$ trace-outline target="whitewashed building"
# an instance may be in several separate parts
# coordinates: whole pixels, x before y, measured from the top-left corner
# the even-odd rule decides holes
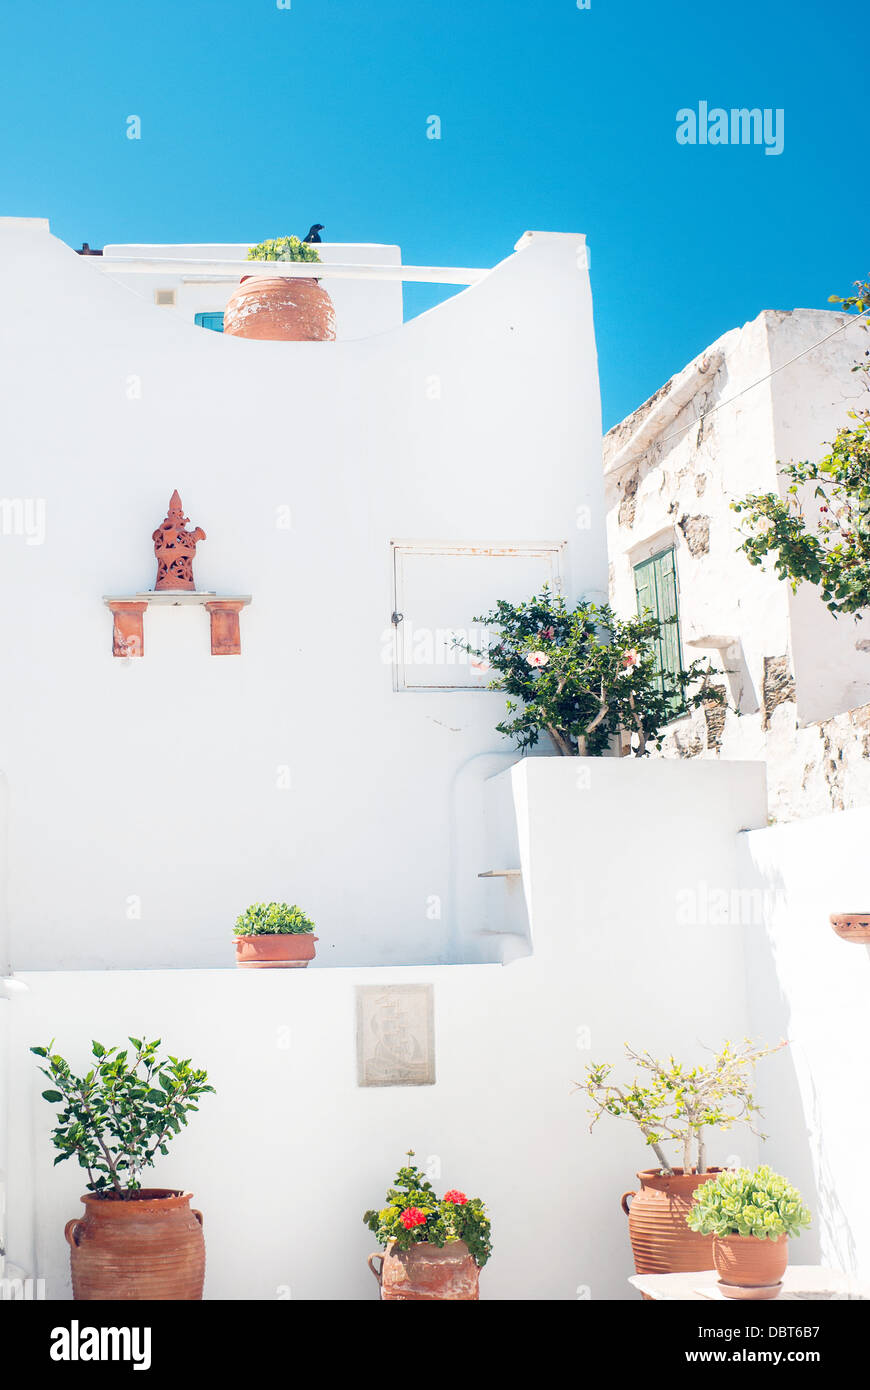
[[[728,1037],[792,1038],[758,1078],[771,1136],[763,1156],[801,1186],[818,1219],[800,1255],[870,1274],[870,1218],[856,1155],[867,1143],[842,1056],[866,1055],[870,1031],[854,949],[833,936],[826,913],[859,903],[865,880],[854,846],[870,832],[870,811],[768,830],[764,760],[520,758],[494,728],[504,709],[479,669],[458,660],[451,640],[498,598],[523,598],[549,578],[572,600],[607,596],[606,513],[596,355],[583,237],[528,232],[494,269],[402,267],[396,247],[324,246],[320,275],[336,306],[336,342],[254,342],[210,331],[244,267],[244,247],[107,247],[101,257],[77,255],[36,218],[0,220],[4,321],[0,570],[0,1177],[6,1269],[44,1279],[48,1298],[70,1297],[65,1222],[78,1213],[83,1180],[72,1164],[52,1168],[51,1117],[29,1047],[52,1038],[75,1066],[85,1063],[90,1038],[157,1037],[207,1069],[216,1090],[155,1172],[155,1181],[192,1190],[205,1216],[206,1298],[373,1299],[362,1211],[376,1203],[409,1145],[443,1181],[487,1200],[496,1250],[480,1281],[483,1298],[628,1298],[632,1262],[619,1198],[650,1159],[636,1135],[615,1123],[589,1136],[584,1102],[571,1091],[588,1061],[619,1057],[625,1039],[656,1054],[701,1057]],[[432,994],[431,1030],[407,1028],[428,1063],[422,1084],[367,1085],[357,1023],[361,987],[385,994],[405,984]],[[317,958],[306,971],[236,971],[230,933],[236,914],[252,900],[295,901],[317,921]],[[152,536],[176,487],[201,540],[194,563],[197,591],[182,604],[155,601]],[[400,282],[419,277],[467,286],[438,308],[402,324]],[[241,602],[239,655],[211,655],[208,601]],[[142,603],[143,654],[115,655],[110,601]],[[560,1221],[541,1222],[541,1191],[558,1193]],[[709,1146],[718,1162],[735,1153],[730,1135]],[[760,1153],[752,1135],[739,1140],[746,1163]],[[806,833],[827,874],[812,876]],[[722,894],[752,909],[721,913]]]

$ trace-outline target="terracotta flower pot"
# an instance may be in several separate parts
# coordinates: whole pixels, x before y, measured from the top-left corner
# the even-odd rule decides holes
[[[224,333],[250,339],[290,341],[326,341],[335,339],[335,315],[331,298],[316,279],[293,278],[276,273],[272,275],[245,275],[224,308]]]
[[[849,913],[830,914],[830,922],[838,936],[845,940],[861,944],[870,943],[870,913],[853,912]]]
[[[712,1237],[701,1235],[691,1230],[686,1223],[694,1192],[700,1185],[714,1177],[721,1170],[712,1169],[705,1173],[684,1174],[680,1168],[671,1175],[661,1174],[659,1170],[646,1170],[637,1174],[641,1186],[640,1191],[623,1193],[621,1204],[629,1219],[629,1233],[637,1274],[681,1272],[712,1269],[713,1265],[712,1252]]]
[[[76,1301],[177,1300],[202,1300],[205,1264],[205,1251],[201,1213],[189,1207],[192,1194],[164,1189],[141,1189],[131,1200],[121,1200],[84,1194],[85,1216],[68,1221],[64,1233],[70,1249],[73,1296]]]
[[[788,1239],[784,1234],[776,1241],[749,1236],[735,1236],[723,1238],[713,1237],[713,1254],[714,1266],[720,1277],[720,1283],[725,1293],[730,1288],[752,1290],[768,1290],[780,1284],[788,1262]]]
[[[316,953],[314,944],[319,938],[310,933],[275,934],[235,936],[236,958],[237,965],[244,968],[305,968]]]
[[[419,1242],[406,1251],[396,1249],[394,1242],[390,1242],[385,1251],[370,1255],[367,1263],[380,1284],[381,1299],[386,1301],[479,1300],[479,1269],[463,1241],[452,1241],[440,1248],[425,1242]],[[375,1268],[375,1260],[381,1261],[380,1268]]]

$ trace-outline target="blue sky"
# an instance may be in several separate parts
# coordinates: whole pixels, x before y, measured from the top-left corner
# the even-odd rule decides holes
[[[593,0],[585,11],[572,0],[445,0],[423,5],[392,0],[272,0],[158,0],[118,5],[45,3],[4,7],[0,25],[5,78],[0,89],[0,214],[49,216],[54,232],[68,242],[246,240],[299,232],[320,220],[330,240],[399,242],[407,263],[489,265],[505,256],[526,228],[585,232],[589,238],[605,425],[617,422],[720,333],[770,307],[820,306],[869,269],[865,91],[858,55],[866,38],[866,7],[861,3],[760,0],[701,5],[695,0]],[[678,146],[676,112],[703,100],[713,106],[783,108],[784,152],[769,157],[760,146]],[[406,290],[409,314],[434,302],[431,288]],[[440,141],[426,139],[426,119],[436,113],[443,123]],[[126,117],[141,117],[142,140],[126,139]]]

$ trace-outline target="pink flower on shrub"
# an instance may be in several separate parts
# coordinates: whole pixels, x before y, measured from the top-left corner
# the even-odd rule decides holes
[[[527,654],[525,659],[530,666],[537,668],[541,668],[547,664],[550,658],[543,652],[538,651]]]
[[[555,636],[555,627],[550,626],[541,630],[540,636],[547,640],[553,640]]]
[[[640,663],[640,653],[635,649],[626,651],[623,657],[623,666],[629,670]]]
[[[444,1201],[456,1205],[465,1205],[467,1201],[466,1195],[458,1190],[452,1189],[444,1194]]]
[[[426,1214],[420,1209],[415,1207],[411,1207],[402,1212],[400,1219],[406,1230],[410,1230],[426,1223]]]

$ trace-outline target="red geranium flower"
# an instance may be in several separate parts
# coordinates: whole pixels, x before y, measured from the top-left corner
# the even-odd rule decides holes
[[[443,1201],[458,1205],[464,1205],[467,1201],[466,1195],[458,1190],[453,1189],[445,1193]]]
[[[415,1207],[411,1207],[402,1212],[400,1219],[406,1230],[410,1230],[426,1223],[426,1214],[420,1209]]]

